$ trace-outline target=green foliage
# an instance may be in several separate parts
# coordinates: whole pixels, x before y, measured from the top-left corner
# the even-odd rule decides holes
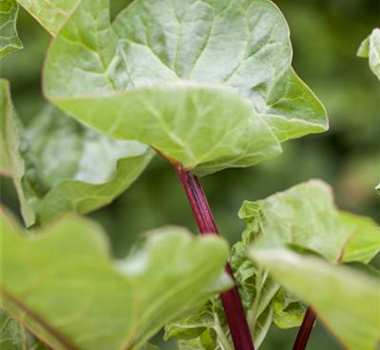
[[[25,8],[52,36],[56,35],[60,29],[64,24],[78,5],[82,0],[17,0],[19,4]]]
[[[114,261],[110,259],[103,231],[95,224],[84,219],[68,218],[47,227],[42,231],[23,234],[18,226],[3,214],[1,218],[1,241],[7,249],[3,251],[1,289],[3,307],[54,349],[62,350],[81,349],[134,349],[143,344],[165,324],[199,306],[212,295],[231,286],[231,282],[223,270],[228,253],[228,248],[225,242],[216,237],[192,238],[188,231],[181,228],[164,228],[147,234],[147,240],[143,247],[124,260]]]
[[[148,144],[189,168],[205,174],[225,168],[249,166],[279,154],[281,150],[278,142],[326,130],[327,122],[323,107],[313,94],[297,77],[290,66],[291,50],[287,25],[281,13],[273,4],[265,0],[237,2],[208,0],[202,3],[192,0],[186,2],[163,0],[158,2],[138,1],[120,13],[112,24],[108,16],[108,0],[96,1],[83,0],[59,33],[50,50],[45,69],[45,92],[50,100],[73,116],[116,138],[133,139]]]
[[[368,263],[380,250],[379,232],[376,224],[372,219],[338,211],[334,204],[331,188],[320,180],[312,180],[311,181],[295,186],[288,190],[271,196],[264,200],[253,202],[245,201],[238,215],[248,223],[247,229],[256,238],[255,247],[259,249],[289,248],[300,251],[306,251],[323,257],[332,262],[349,262],[354,261]]]
[[[18,36],[16,24],[19,8],[18,3],[14,0],[0,0],[0,58],[1,58],[11,53],[19,50],[23,48],[23,46]]]
[[[276,279],[306,302],[310,304],[321,320],[333,333],[347,349],[376,350],[380,338],[379,327],[379,292],[380,287],[379,278],[372,278],[351,268],[343,266],[337,266],[326,262],[319,258],[301,255],[285,249],[252,249],[252,256],[258,263],[266,267]]]
[[[5,153],[9,154],[10,167],[21,202],[23,216],[26,223],[29,227],[37,222],[46,222],[66,212],[86,213],[107,204],[131,185],[145,168],[151,159],[153,154],[146,146],[134,141],[117,141],[84,126],[51,105],[47,105],[40,114],[36,116],[28,127],[23,127],[17,117],[12,106],[10,98],[9,85],[5,80],[1,80],[2,132],[2,137]]]
[[[369,59],[369,64],[372,71],[377,77],[380,81],[380,28],[375,28],[372,32],[361,44],[358,50],[357,55],[360,57]]]
[[[307,278],[307,269],[305,264],[300,264],[299,271],[290,266],[283,268],[281,254],[296,251],[300,259],[304,259],[301,254],[321,257],[332,262],[355,263],[367,264],[380,250],[380,238],[377,226],[371,219],[338,211],[334,204],[331,189],[321,181],[314,180],[298,185],[286,191],[255,202],[245,202],[239,212],[240,218],[246,221],[247,225],[242,240],[232,247],[230,261],[256,347],[260,347],[273,322],[282,329],[301,325],[305,310],[304,302],[309,303],[319,312],[319,304],[315,304],[314,299],[298,291],[287,278],[272,272],[276,271],[262,256],[268,251],[269,257],[275,261],[278,253],[278,269],[283,269],[301,285]],[[198,349],[199,344],[203,344],[201,349],[210,350],[230,350],[232,346],[226,321],[219,298],[214,298],[206,304],[200,312],[168,326],[166,336],[179,339],[180,349]],[[355,317],[350,326],[338,325],[345,316],[343,305],[350,305],[348,300],[356,303],[355,308],[361,307],[359,301],[367,296],[358,289],[353,293],[356,299],[352,300],[352,294],[334,310],[339,320],[328,324],[334,333],[338,332],[340,337],[347,338],[347,334],[352,334],[353,339],[357,337],[356,344],[360,344],[360,329],[354,331]],[[324,309],[334,303],[337,293],[328,285],[340,272],[331,264],[334,273],[326,283],[319,282],[319,274],[309,271],[309,276],[316,276],[311,283],[307,293],[314,290],[316,295],[326,294],[324,301]],[[353,272],[338,279],[334,283],[339,286],[342,294],[347,283],[354,283],[356,275],[362,275],[350,267]],[[376,302],[376,287],[372,282],[365,286],[370,289],[367,308],[373,307]],[[369,324],[376,325],[374,314],[364,312],[359,315],[364,323],[367,316]],[[353,346],[355,340],[346,340],[353,350],[358,348]],[[258,264],[251,261],[249,251],[250,249]],[[299,278],[298,272],[304,270],[305,277]],[[377,333],[369,332],[372,341]],[[288,292],[282,285],[289,288],[295,295]],[[330,311],[328,318],[335,313]],[[320,259],[322,265],[327,263]]]
[[[6,350],[49,350],[46,346],[37,340],[19,324],[15,320],[10,317],[0,308],[0,345],[1,349]]]

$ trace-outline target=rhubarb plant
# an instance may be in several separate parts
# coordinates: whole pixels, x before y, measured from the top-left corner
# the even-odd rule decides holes
[[[0,57],[23,48],[15,26],[20,5],[53,36],[42,71],[46,107],[27,125],[23,125],[11,100],[9,82],[1,79],[1,173],[13,177],[26,229],[6,211],[1,214],[2,269],[1,298],[2,342],[11,349],[98,350],[157,349],[147,342],[164,327],[166,339],[175,338],[181,350],[254,350],[260,347],[273,324],[283,329],[301,326],[293,350],[305,350],[316,316],[345,347],[351,350],[375,350],[379,343],[378,301],[379,275],[369,264],[380,249],[378,229],[374,220],[338,211],[334,205],[330,187],[319,181],[311,181],[260,201],[244,203],[238,214],[247,224],[241,240],[230,249],[218,235],[218,230],[198,176],[204,176],[230,167],[248,167],[281,155],[283,142],[329,129],[326,112],[322,104],[291,68],[292,51],[288,26],[280,10],[270,0],[135,0],[111,21],[109,0],[30,1],[0,0],[1,29]],[[129,187],[145,169],[155,152],[164,157],[177,171],[202,236],[197,239],[183,227],[166,227],[146,233],[144,242],[121,261],[111,257],[103,230],[96,224],[79,216],[106,205]],[[361,55],[369,56],[371,68],[377,74],[376,58],[378,39],[376,29],[360,49]]]

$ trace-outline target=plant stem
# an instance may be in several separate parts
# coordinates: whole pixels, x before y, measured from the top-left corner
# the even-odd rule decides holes
[[[308,307],[301,326],[299,331],[297,335],[297,337],[293,347],[293,350],[305,350],[316,319],[316,315],[313,310],[309,307]]]
[[[210,234],[219,235],[212,213],[203,189],[199,180],[196,176],[189,171],[185,170],[180,164],[174,164],[191,206],[198,226],[201,233],[205,235]],[[233,342],[235,350],[255,350],[247,321],[245,316],[243,307],[237,287],[235,284],[232,289],[221,294],[222,301]],[[231,266],[227,263],[225,269],[228,274],[234,279]]]

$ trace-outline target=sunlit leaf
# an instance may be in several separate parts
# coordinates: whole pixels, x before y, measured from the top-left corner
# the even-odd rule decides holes
[[[0,0],[0,58],[1,58],[13,52],[20,50],[23,46],[18,36],[16,25],[18,14],[19,8],[17,2],[14,0]]]
[[[375,28],[372,32],[361,44],[357,53],[358,57],[369,58],[369,65],[372,71],[377,77],[380,81],[380,28]]]
[[[94,1],[83,0],[58,35],[52,46],[46,63],[45,76],[45,92],[49,99],[73,116],[116,138],[136,140],[148,144],[187,167],[206,174],[228,167],[240,167],[249,166],[277,155],[281,152],[279,142],[311,133],[324,131],[327,127],[326,114],[320,102],[295,74],[290,66],[291,52],[288,27],[280,11],[268,0],[209,0],[201,2],[194,0],[180,0],[138,1],[120,13],[111,25],[106,0]]]
[[[285,249],[264,250],[252,249],[252,255],[255,260],[270,271],[276,279],[306,302],[312,306],[321,320],[326,325],[345,347],[352,350],[375,350],[379,344],[380,336],[379,329],[380,299],[379,295],[380,285],[380,280],[366,275],[344,266],[337,266],[322,260],[321,258],[303,256]]]
[[[87,220],[70,217],[46,227],[43,231],[30,233],[25,237],[20,228],[3,214],[1,218],[1,242],[7,247],[2,254],[1,302],[6,310],[52,348],[59,350],[74,350],[132,349],[141,346],[165,324],[199,306],[214,294],[231,286],[231,282],[224,271],[224,265],[228,255],[228,245],[218,237],[206,237],[194,238],[186,229],[171,227],[165,228],[148,233],[146,242],[143,247],[124,260],[114,261],[109,256],[107,243],[100,227]]]
[[[288,190],[271,196],[266,199],[253,202],[245,201],[238,215],[248,223],[248,228],[256,238],[255,245],[257,249],[291,248],[315,253],[333,262],[346,262],[355,261],[367,263],[380,251],[380,234],[376,224],[372,219],[338,211],[334,204],[332,191],[328,185],[318,180],[314,180],[295,186]]]
[[[24,219],[28,226],[38,222],[46,222],[66,212],[74,212],[85,213],[106,205],[131,185],[145,168],[151,159],[153,154],[146,146],[134,141],[115,140],[82,125],[51,105],[47,105],[41,113],[35,117],[27,127],[23,127],[15,114],[10,100],[8,82],[1,80],[2,93],[1,102],[3,107],[2,120],[2,136],[5,148],[7,148],[8,158],[11,162],[10,166],[21,202]]]

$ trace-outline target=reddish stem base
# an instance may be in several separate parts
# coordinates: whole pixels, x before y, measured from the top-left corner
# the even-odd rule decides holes
[[[176,169],[187,196],[193,211],[199,229],[202,234],[210,234],[219,235],[213,216],[203,189],[198,178],[189,171],[187,171],[177,164],[175,164]],[[255,350],[247,321],[245,315],[238,289],[235,285],[232,289],[221,294],[222,301],[235,349],[236,350]],[[234,279],[230,265],[226,264],[226,272]]]
[[[293,348],[293,350],[305,350],[311,333],[316,319],[316,315],[313,310],[309,307],[307,310],[295,342]]]

